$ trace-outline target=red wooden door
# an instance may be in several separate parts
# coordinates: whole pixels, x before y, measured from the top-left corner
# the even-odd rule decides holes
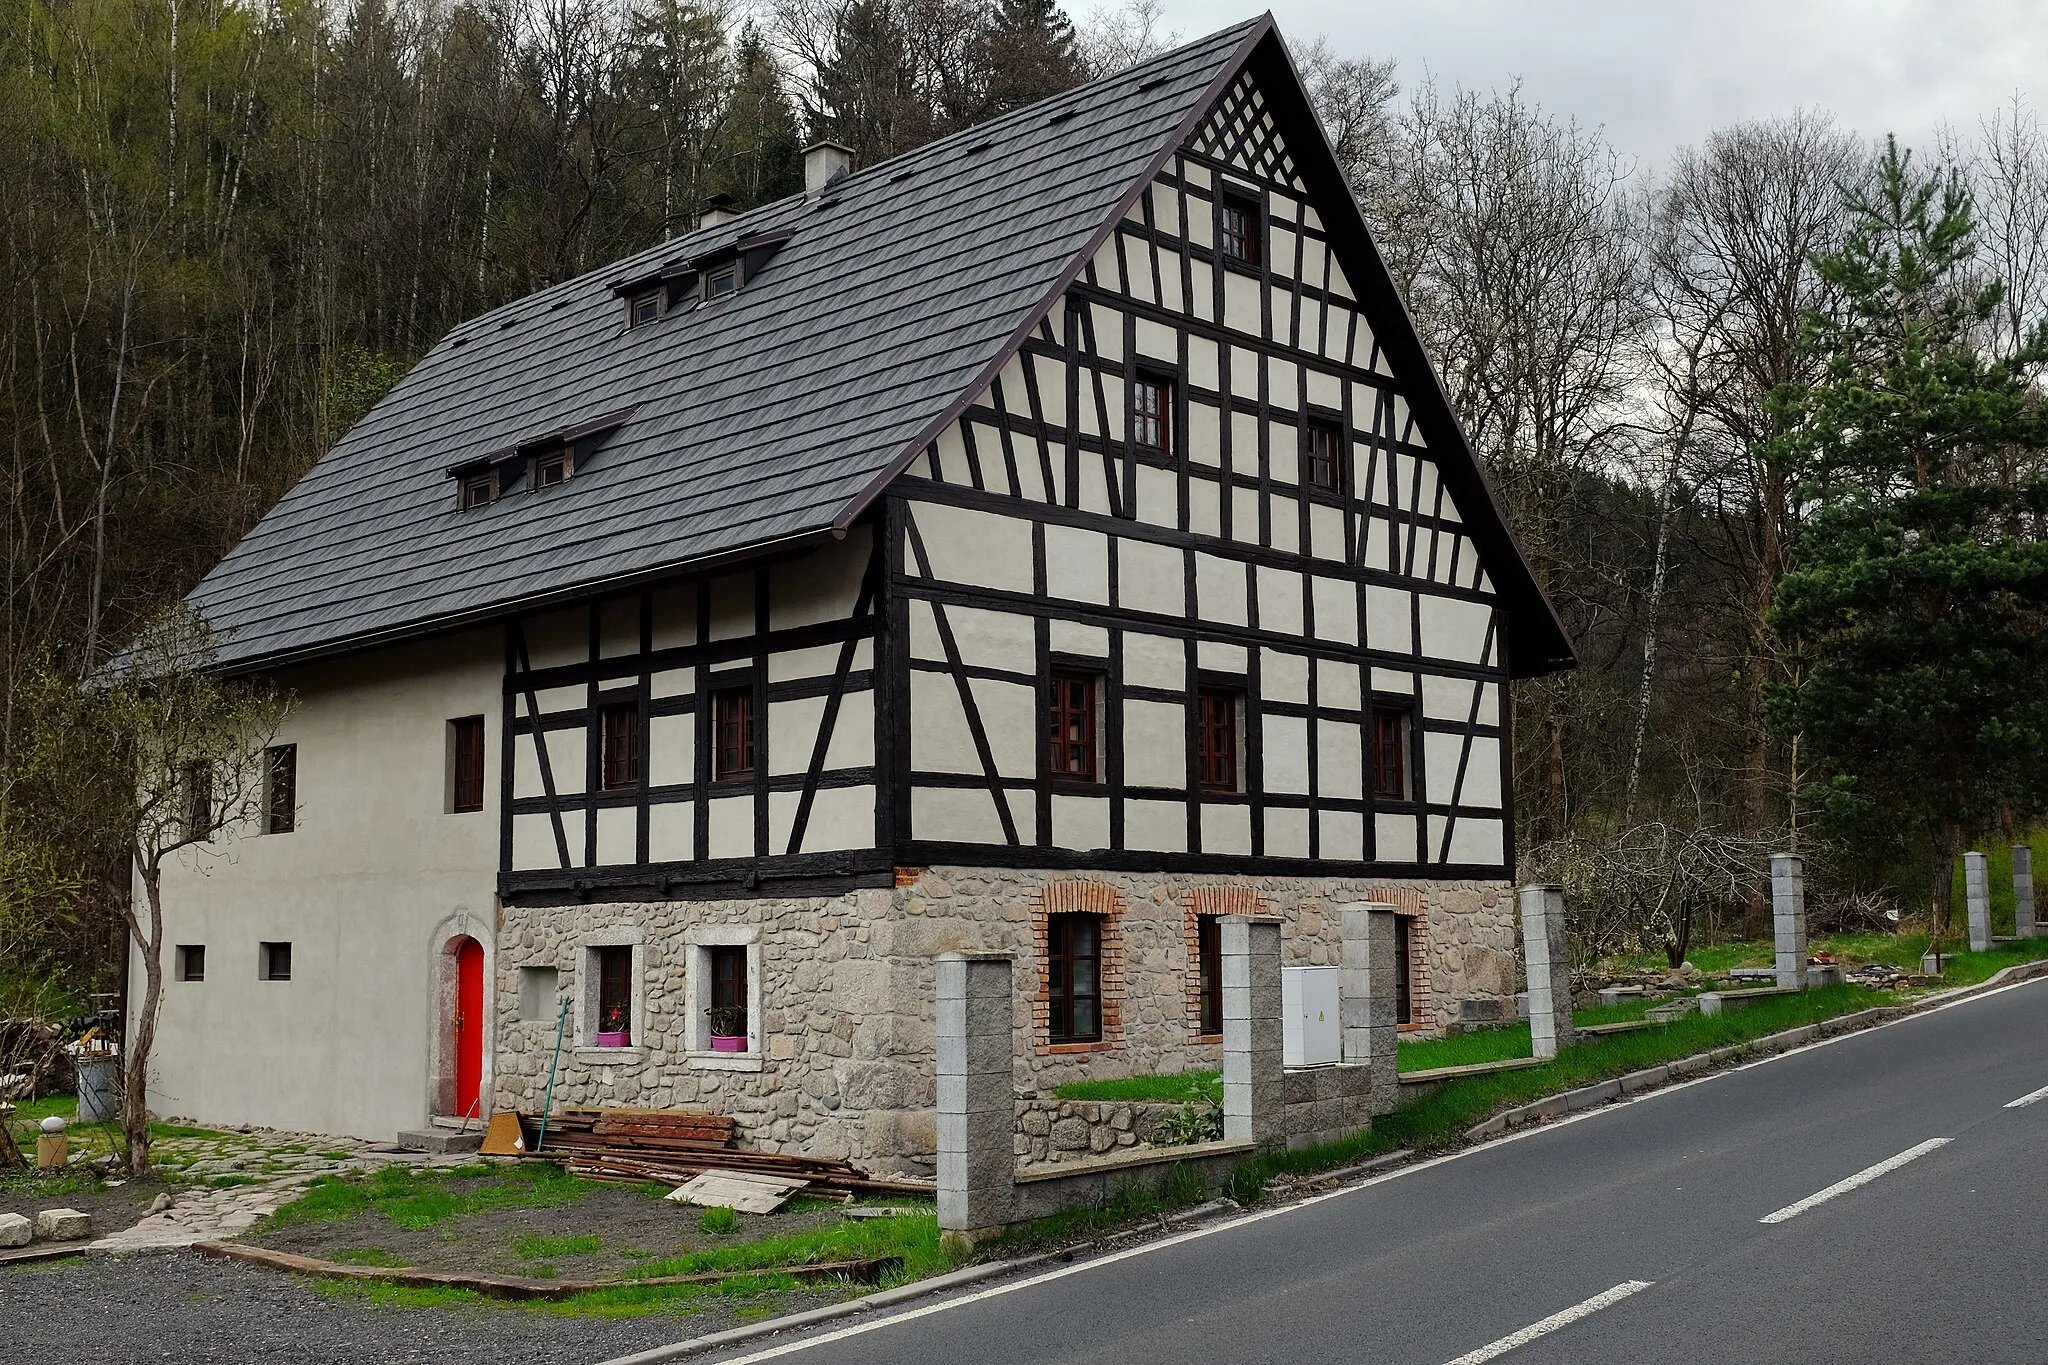
[[[455,1063],[455,1111],[459,1116],[477,1113],[482,1070],[484,1010],[484,954],[481,946],[475,939],[464,939],[457,951],[458,982],[454,1025]]]

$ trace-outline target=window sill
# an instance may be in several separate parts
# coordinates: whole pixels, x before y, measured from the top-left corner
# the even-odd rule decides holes
[[[686,1064],[690,1069],[745,1072],[759,1072],[764,1070],[765,1058],[759,1051],[740,1053],[709,1051],[689,1051],[684,1053]]]
[[[613,1047],[578,1046],[573,1049],[573,1055],[579,1062],[624,1065],[637,1065],[645,1060],[645,1049],[639,1046]]]
[[[1197,1032],[1194,1037],[1193,1041],[1198,1044],[1222,1044],[1225,1036],[1220,1032],[1215,1033]]]
[[[1108,1051],[1113,1048],[1113,1044],[1107,1041],[1091,1041],[1087,1042],[1055,1042],[1048,1045],[1049,1052],[1054,1055],[1082,1054]]]

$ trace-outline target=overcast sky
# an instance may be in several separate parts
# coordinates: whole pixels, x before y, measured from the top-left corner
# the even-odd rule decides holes
[[[1490,90],[1520,76],[1526,93],[1547,109],[1605,127],[1615,146],[1655,167],[1672,147],[1696,142],[1717,125],[1806,107],[1826,109],[1854,129],[1876,137],[1889,130],[1917,145],[1944,121],[1967,127],[2018,90],[2048,100],[2048,0],[1502,0],[1270,0],[1283,33],[1298,47],[1325,33],[1338,54],[1395,58],[1406,89],[1427,70],[1446,83]],[[1164,0],[1166,23],[1191,39],[1259,12],[1261,0]]]

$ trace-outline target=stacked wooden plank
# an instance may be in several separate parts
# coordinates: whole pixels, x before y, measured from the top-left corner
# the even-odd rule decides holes
[[[650,1181],[680,1185],[711,1169],[756,1173],[804,1181],[807,1194],[931,1193],[931,1187],[922,1183],[870,1178],[849,1162],[786,1154],[744,1151],[736,1146],[732,1118],[698,1111],[613,1108],[594,1109],[570,1108],[550,1117],[543,1140],[538,1115],[518,1115],[526,1155],[556,1161],[572,1174],[597,1180]]]

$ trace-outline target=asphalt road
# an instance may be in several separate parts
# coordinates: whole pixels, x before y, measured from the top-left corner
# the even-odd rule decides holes
[[[1467,1365],[1504,1356],[1514,1365],[1643,1365],[1648,1362],[2048,1362],[2048,1098],[2016,1109],[2008,1104],[2048,1085],[2048,982],[2038,982],[1649,1096],[1294,1206],[1002,1285],[969,1290],[897,1316],[734,1349],[718,1359],[885,1365],[1370,1361],[1377,1365]],[[1862,1184],[1775,1222],[1760,1221],[1915,1148],[1919,1153]],[[1500,1343],[1572,1309],[1583,1315],[1512,1349]]]

